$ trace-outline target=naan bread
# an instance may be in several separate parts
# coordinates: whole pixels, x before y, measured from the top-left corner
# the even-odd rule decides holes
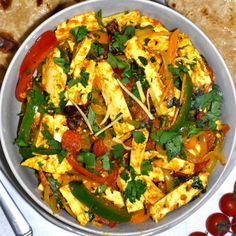
[[[236,86],[236,29],[236,1],[228,0],[197,0],[169,0],[168,5],[179,12],[184,15],[201,28],[208,36],[213,42],[219,50],[224,58],[233,78]]]

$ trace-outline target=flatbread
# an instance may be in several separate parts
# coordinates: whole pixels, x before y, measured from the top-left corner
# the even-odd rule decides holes
[[[168,5],[179,12],[184,15],[201,28],[208,36],[213,42],[219,50],[223,57],[230,71],[236,86],[236,21],[236,0],[197,0],[169,0]]]
[[[75,3],[80,1],[70,0],[5,0],[0,2],[0,83],[11,60],[14,54],[18,47],[24,40],[33,29],[50,15],[59,9],[63,8],[67,6]]]

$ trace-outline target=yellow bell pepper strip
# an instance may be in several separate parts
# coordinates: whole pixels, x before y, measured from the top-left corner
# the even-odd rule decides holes
[[[116,207],[112,205],[108,205],[102,198],[98,197],[90,192],[89,191],[81,182],[71,182],[70,185],[71,191],[74,196],[81,202],[87,206],[92,211],[96,214],[108,220],[118,222],[129,222],[131,218],[131,214],[128,213],[125,209],[121,209]]]
[[[193,86],[192,81],[188,73],[185,73],[182,80],[182,92],[181,101],[182,105],[178,115],[175,121],[169,129],[171,131],[177,131],[182,127],[183,127],[186,121],[187,120],[191,105],[191,99],[193,92]]]

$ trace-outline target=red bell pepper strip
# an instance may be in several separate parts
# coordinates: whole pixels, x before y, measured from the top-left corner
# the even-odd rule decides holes
[[[24,102],[27,96],[27,92],[28,92],[32,85],[32,77],[36,69],[39,65],[46,57],[50,51],[58,45],[58,42],[54,32],[52,31],[46,31],[39,37],[27,53],[21,64],[19,74],[19,79],[16,88],[15,95],[18,101]]]

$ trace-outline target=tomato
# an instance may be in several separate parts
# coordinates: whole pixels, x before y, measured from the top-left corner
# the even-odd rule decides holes
[[[233,233],[236,233],[236,217],[234,217],[233,219],[232,217],[231,224],[231,229]]]
[[[93,151],[94,153],[97,157],[100,156],[104,155],[107,151],[107,149],[102,139],[97,139],[94,143],[93,147]]]
[[[199,163],[195,163],[194,170],[195,173],[198,173],[202,171],[206,166],[209,161],[210,160],[207,160]]]
[[[96,219],[101,223],[107,225],[111,228],[115,227],[117,224],[117,222],[111,221],[102,217],[98,215],[96,215]]]
[[[217,236],[221,236],[225,235],[228,231],[230,227],[230,221],[228,217],[224,214],[220,213],[213,213],[207,218],[206,223],[206,227],[207,229],[212,235]]]
[[[220,210],[225,214],[229,216],[231,216],[236,217],[236,198],[234,198],[234,194],[232,193],[227,193],[225,194],[220,198],[219,205]]]
[[[206,130],[205,139],[206,137],[207,146],[207,150],[209,151],[213,148],[216,138],[216,136],[214,132],[210,130],[208,130],[207,132]]]
[[[22,102],[26,99],[28,90],[31,88],[32,84],[32,77],[34,73],[34,72],[39,65],[46,57],[52,49],[56,47],[58,44],[58,42],[54,32],[52,31],[46,31],[39,37],[27,53],[22,62],[19,73],[19,79],[16,88],[15,95],[18,100]]]
[[[81,138],[80,134],[76,131],[72,130],[69,130],[65,131],[62,137],[62,142],[61,140],[62,148],[65,149],[70,152],[78,152],[80,150],[81,146]]]
[[[192,232],[192,233],[188,235],[190,236],[205,236],[208,234],[198,231],[194,232]]]

